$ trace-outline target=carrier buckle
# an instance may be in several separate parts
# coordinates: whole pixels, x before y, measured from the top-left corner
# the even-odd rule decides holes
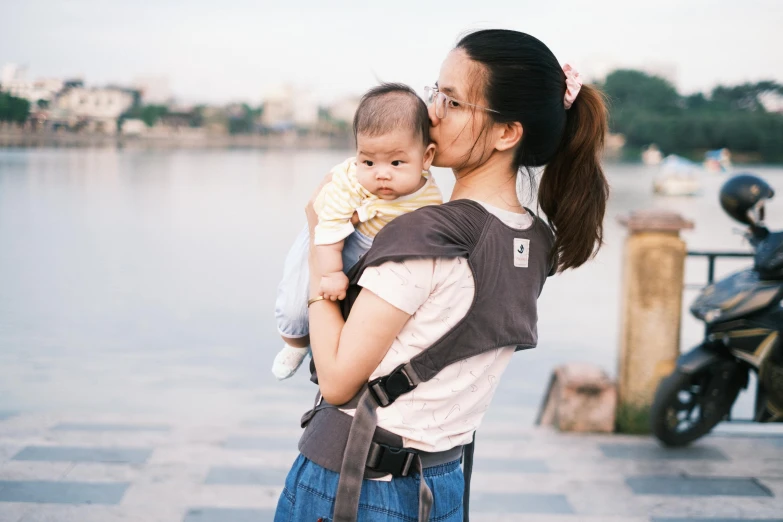
[[[399,366],[386,376],[380,377],[368,382],[368,389],[381,407],[385,407],[393,403],[400,396],[413,390],[416,386],[404,370],[405,363]]]
[[[415,451],[408,450],[404,448],[396,448],[383,444],[372,442],[371,444],[366,466],[370,469],[374,471],[391,474],[391,475],[404,477],[408,476],[413,464],[416,455]]]

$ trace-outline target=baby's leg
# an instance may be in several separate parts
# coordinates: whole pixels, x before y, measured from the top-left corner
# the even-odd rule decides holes
[[[293,348],[308,348],[310,344],[309,335],[305,335],[304,337],[296,337],[294,338],[281,334],[281,337],[285,343],[289,346]]]
[[[278,330],[285,343],[284,347],[276,356],[273,363],[272,372],[277,378],[281,380],[291,377],[297,370],[309,352],[309,329],[307,309],[307,302],[309,287],[309,271],[308,266],[309,236],[308,229],[306,226],[297,237],[285,260],[283,277],[278,287],[278,293],[275,308],[275,313]]]
[[[306,226],[298,237],[287,258],[283,278],[279,286],[276,307],[276,315],[280,334],[286,345],[276,356],[273,365],[272,372],[280,380],[287,379],[294,374],[310,352],[308,314],[306,305],[309,293],[309,271],[308,267],[309,233]],[[343,251],[343,261],[345,271],[353,266],[372,244],[372,239],[355,231],[346,240]]]
[[[372,245],[373,239],[363,234],[357,230],[345,239],[344,247],[342,254],[344,271],[348,272],[369,249]]]
[[[288,338],[285,336],[281,336],[285,342],[284,347],[279,351],[275,357],[272,368],[272,372],[278,380],[284,380],[294,375],[306,357],[310,353],[309,340],[309,336],[302,338]]]

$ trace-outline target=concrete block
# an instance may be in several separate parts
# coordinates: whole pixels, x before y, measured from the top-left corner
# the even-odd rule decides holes
[[[583,363],[572,363],[555,368],[548,389],[542,411],[536,423],[545,426],[554,426],[561,431],[584,432],[600,432],[609,433],[614,431],[617,402],[617,392],[614,384],[605,372],[594,365]]]

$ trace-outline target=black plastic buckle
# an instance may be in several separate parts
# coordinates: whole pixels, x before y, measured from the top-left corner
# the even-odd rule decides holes
[[[414,451],[401,448],[396,448],[383,444],[372,442],[366,466],[370,469],[374,471],[390,474],[396,476],[406,477],[411,470],[417,453]]]
[[[368,382],[368,387],[370,392],[381,407],[385,407],[391,404],[400,396],[413,390],[416,386],[405,372],[404,369],[405,363],[403,363],[386,376],[380,377]]]

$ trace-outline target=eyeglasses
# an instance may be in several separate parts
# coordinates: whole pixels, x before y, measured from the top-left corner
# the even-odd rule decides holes
[[[428,107],[434,105],[435,107],[435,113],[438,118],[443,119],[446,117],[448,107],[457,108],[460,106],[468,106],[499,114],[500,112],[490,108],[457,100],[441,92],[437,86],[424,86],[425,97],[425,101]]]

